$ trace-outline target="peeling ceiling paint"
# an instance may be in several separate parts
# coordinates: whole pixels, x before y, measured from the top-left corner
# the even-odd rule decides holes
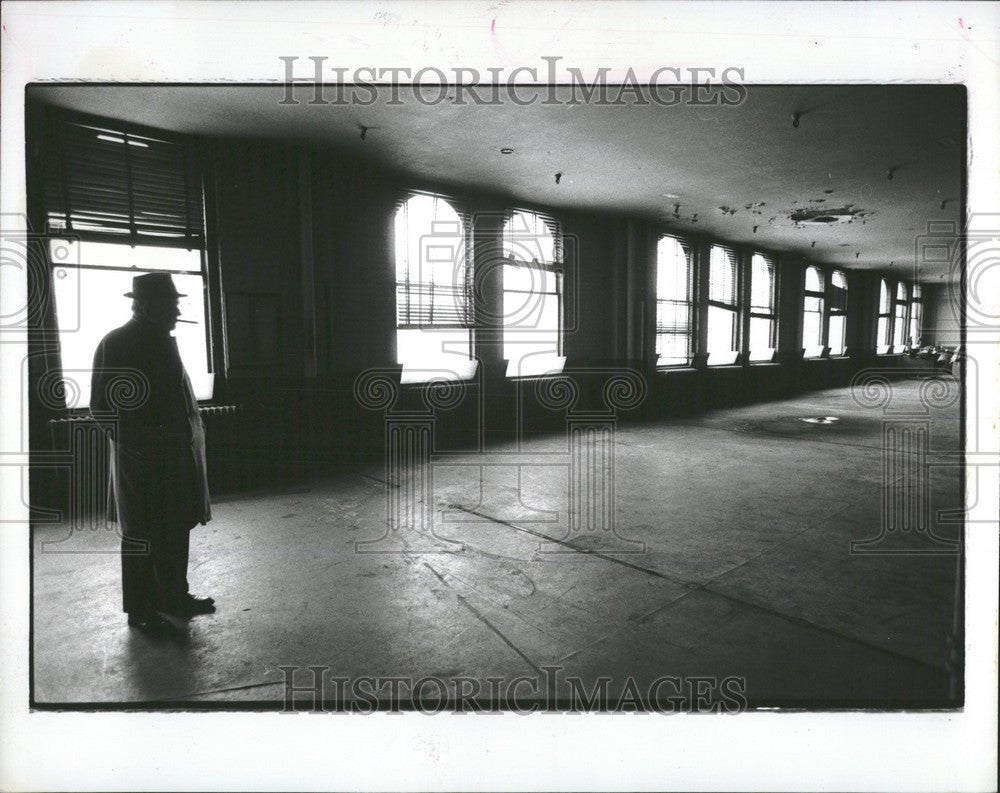
[[[667,230],[700,233],[804,256],[818,262],[852,268],[888,269],[891,261],[915,270],[917,241],[935,221],[960,223],[966,133],[964,88],[944,85],[748,86],[743,104],[724,107],[641,105],[492,105],[421,104],[407,87],[401,87],[402,104],[388,106],[389,90],[370,106],[310,105],[312,86],[296,86],[297,105],[282,105],[284,86],[170,86],[48,85],[29,88],[30,94],[55,105],[180,132],[308,143],[332,148],[345,157],[371,160],[421,180],[485,190],[560,209],[627,214],[657,220]],[[950,272],[950,263],[925,262],[918,271],[921,280],[934,280]]]

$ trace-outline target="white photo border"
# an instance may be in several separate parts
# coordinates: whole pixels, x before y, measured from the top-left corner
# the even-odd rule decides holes
[[[231,712],[192,713],[28,712],[29,571],[26,509],[21,505],[19,468],[0,465],[0,497],[6,521],[0,533],[0,788],[62,790],[584,789],[995,790],[997,721],[997,531],[978,523],[966,534],[966,705],[960,713],[749,713],[734,717],[513,715],[471,716],[350,716]],[[5,217],[24,213],[24,87],[35,81],[170,82],[282,82],[282,56],[322,55],[350,72],[361,66],[513,68],[523,63],[540,65],[542,56],[562,56],[586,74],[609,66],[608,83],[623,79],[628,66],[641,76],[664,66],[740,65],[747,83],[962,83],[967,85],[972,159],[967,192],[968,213],[997,213],[1000,74],[1000,6],[986,3],[781,3],[359,2],[6,2],[2,7],[2,114],[0,207]],[[26,394],[16,392],[19,340],[3,337],[0,354],[0,450],[18,449]],[[980,427],[968,426],[966,432],[997,432],[997,381],[982,380]],[[26,301],[24,276],[3,267],[0,316]],[[997,468],[990,468],[972,519],[997,522]],[[980,371],[1000,371],[997,343],[977,345]],[[1000,317],[996,301],[982,312]]]

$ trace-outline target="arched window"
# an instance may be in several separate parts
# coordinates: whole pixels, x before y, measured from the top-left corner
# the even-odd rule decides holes
[[[660,239],[657,247],[655,351],[658,357],[657,366],[685,366],[691,364],[692,350],[692,311],[693,265],[690,247],[675,237],[665,236]]]
[[[921,341],[922,331],[921,325],[922,319],[922,301],[921,288],[920,284],[915,283],[912,287],[910,310],[910,324],[909,343],[911,347],[918,347]]]
[[[825,293],[824,274],[816,266],[807,266],[805,274],[805,286],[803,308],[802,343],[805,357],[821,357],[824,349],[823,333],[824,329],[824,309]]]
[[[396,301],[397,329],[397,362],[403,365],[403,382],[419,382],[435,379],[464,379],[472,376],[475,364],[471,360],[470,274],[466,226],[459,214],[449,202],[438,196],[414,193],[399,205],[395,219]]]
[[[878,327],[875,340],[876,350],[880,355],[889,352],[889,347],[892,343],[892,294],[889,290],[889,282],[883,278],[879,283],[878,308]]]
[[[760,253],[754,253],[751,260],[749,339],[749,360],[759,362],[773,360],[776,344],[776,288],[775,265],[770,258]]]
[[[830,355],[843,355],[846,347],[846,317],[848,301],[848,286],[846,276],[842,271],[834,271],[831,276],[831,285],[828,342],[830,350]]]
[[[559,227],[554,219],[527,211],[513,211],[502,229],[503,277],[503,354],[508,363],[506,373],[508,377],[536,376],[561,373],[565,360],[562,354],[562,242]]]
[[[897,283],[893,328],[893,344],[895,353],[901,353],[906,346],[907,316],[909,305],[908,285],[901,281]]]
[[[708,364],[734,364],[739,350],[739,331],[738,272],[736,253],[730,249],[714,244],[710,249],[709,270],[709,286],[707,324],[707,342]]]

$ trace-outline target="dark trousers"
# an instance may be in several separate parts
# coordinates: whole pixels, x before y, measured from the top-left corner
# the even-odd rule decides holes
[[[133,615],[147,615],[158,609],[175,607],[181,604],[188,591],[187,573],[190,533],[188,529],[149,527],[136,532],[147,536],[125,535],[122,540],[123,610]]]

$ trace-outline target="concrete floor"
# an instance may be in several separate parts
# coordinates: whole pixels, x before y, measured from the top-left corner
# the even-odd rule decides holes
[[[563,676],[608,677],[617,691],[629,676],[641,687],[660,676],[743,677],[750,706],[857,707],[944,707],[961,699],[956,613],[958,554],[903,553],[927,548],[925,535],[895,533],[895,553],[851,553],[851,542],[878,536],[884,463],[882,407],[860,407],[846,388],[776,402],[618,428],[615,445],[616,536],[568,533],[565,437],[548,436],[524,443],[520,457],[538,461],[521,470],[467,453],[434,465],[434,531],[403,530],[389,538],[398,552],[356,553],[356,541],[375,540],[386,531],[386,486],[380,469],[343,474],[296,490],[216,499],[213,521],[193,533],[190,566],[191,589],[217,598],[218,613],[192,619],[181,642],[154,641],[125,626],[114,531],[40,527],[34,534],[34,698],[37,705],[109,703],[278,705],[284,693],[282,666],[328,666],[333,676],[538,677],[542,666],[560,665]],[[939,466],[959,449],[958,404],[928,410],[931,514],[960,505],[960,476],[957,466]],[[923,412],[916,381],[894,384],[892,408]],[[957,524],[932,523],[939,536],[960,537]],[[832,425],[802,423],[804,416],[838,416]]]

